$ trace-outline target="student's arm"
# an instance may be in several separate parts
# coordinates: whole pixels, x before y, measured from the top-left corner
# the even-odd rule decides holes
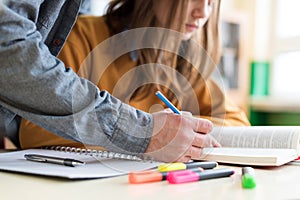
[[[8,6],[4,6],[0,14],[0,61],[1,65],[0,70],[0,104],[11,111],[63,137],[93,145],[99,145],[109,148],[118,149],[133,152],[144,152],[149,142],[153,126],[153,119],[151,115],[135,109],[121,102],[104,91],[100,92],[95,85],[88,81],[80,78],[71,70],[65,68],[64,64],[50,53],[48,48],[44,43],[44,39],[36,28],[36,23],[38,12],[36,1],[8,1]],[[114,148],[111,143],[115,144]]]

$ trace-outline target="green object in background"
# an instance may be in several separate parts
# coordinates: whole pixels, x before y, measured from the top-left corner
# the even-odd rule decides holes
[[[256,111],[250,108],[250,122],[252,126],[261,126],[265,125],[276,126],[300,126],[300,113],[298,112],[293,113],[283,112],[272,112]]]
[[[267,96],[269,93],[269,89],[270,63],[268,62],[259,62],[253,61],[251,64],[251,82],[250,95],[253,96]]]

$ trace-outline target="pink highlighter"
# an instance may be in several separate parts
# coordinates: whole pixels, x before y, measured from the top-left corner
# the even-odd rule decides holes
[[[130,172],[128,176],[129,183],[133,184],[137,184],[144,183],[162,181],[167,180],[167,177],[170,172],[161,172],[150,170],[145,170],[147,171],[135,172]],[[201,168],[194,168],[190,171],[200,172],[204,170]],[[185,170],[179,170],[176,172],[183,171],[187,171]]]
[[[190,170],[186,170],[169,172],[169,173],[167,177],[167,181],[172,184],[176,184],[192,182],[209,179],[219,178],[223,177],[227,177],[232,175],[236,172],[235,171],[229,168],[222,168],[218,169],[206,170],[201,172],[197,172]]]

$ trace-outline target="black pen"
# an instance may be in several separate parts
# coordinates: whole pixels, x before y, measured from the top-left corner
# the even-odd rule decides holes
[[[84,162],[77,160],[68,158],[64,158],[48,156],[36,154],[25,154],[24,156],[27,160],[31,161],[40,162],[50,163],[63,165],[72,167],[85,165],[85,162]]]

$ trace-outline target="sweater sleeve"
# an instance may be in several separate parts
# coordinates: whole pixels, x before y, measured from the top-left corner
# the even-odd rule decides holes
[[[198,93],[201,96],[198,96],[198,100],[200,107],[200,117],[205,118],[210,120],[217,126],[249,126],[250,124],[244,111],[232,102],[230,98],[221,90],[214,80],[208,79]]]

